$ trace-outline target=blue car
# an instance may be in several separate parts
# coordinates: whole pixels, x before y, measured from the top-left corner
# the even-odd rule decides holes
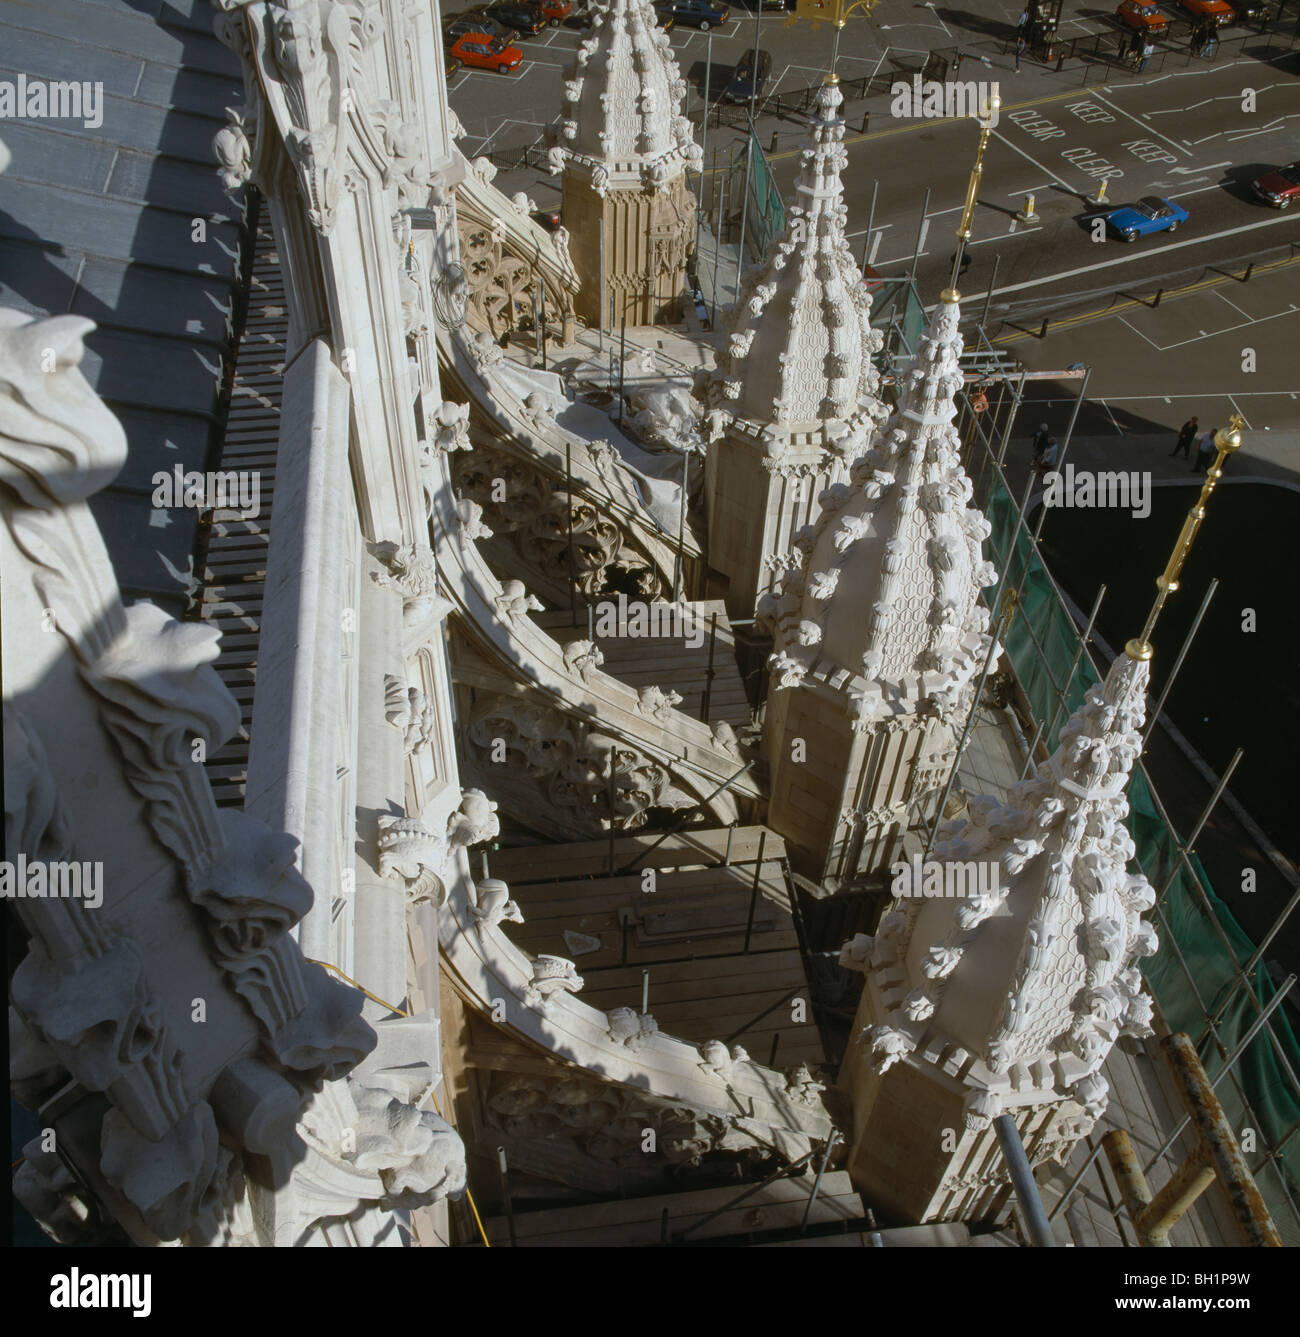
[[[1136,204],[1117,207],[1104,215],[1110,229],[1126,241],[1133,241],[1138,237],[1161,231],[1174,232],[1180,224],[1188,221],[1189,213],[1180,206],[1167,199],[1152,196],[1141,198]]]

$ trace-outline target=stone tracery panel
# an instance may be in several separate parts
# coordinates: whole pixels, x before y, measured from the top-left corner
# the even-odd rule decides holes
[[[601,733],[563,712],[507,696],[488,696],[479,700],[469,724],[468,735],[479,768],[496,779],[495,789],[505,800],[512,791],[518,797],[535,796],[537,808],[545,812],[548,825],[557,822],[579,834],[598,835],[613,827],[630,832],[644,825],[652,808],[679,810],[693,806],[695,797],[675,785],[668,769],[629,743]]]
[[[486,548],[532,589],[543,591],[554,603],[567,603],[571,570],[576,591],[589,598],[618,591],[650,600],[667,598],[666,585],[652,562],[624,526],[585,497],[566,492],[563,483],[540,468],[499,449],[479,444],[473,451],[452,456],[453,477],[458,494],[478,503],[494,536]]]

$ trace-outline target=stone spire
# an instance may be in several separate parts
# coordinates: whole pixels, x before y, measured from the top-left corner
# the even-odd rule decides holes
[[[854,1094],[856,1135],[851,1160],[855,1181],[868,1193],[882,1186],[893,1209],[915,1219],[937,1220],[980,1210],[980,1200],[1003,1180],[990,1121],[1002,1112],[1013,1113],[1035,1161],[1062,1160],[1104,1110],[1109,1087],[1099,1071],[1119,1035],[1149,1035],[1153,1004],[1143,991],[1138,962],[1156,951],[1156,933],[1140,917],[1156,900],[1147,878],[1127,872],[1135,847],[1123,823],[1129,811],[1125,791],[1140,748],[1149,661],[1122,655],[1063,728],[1058,749],[1033,779],[1014,784],[1003,803],[987,797],[971,799],[969,817],[946,828],[929,861],[898,870],[896,907],[884,916],[874,939],[860,937],[845,947],[840,959],[868,976],[857,1019],[862,1028],[846,1059],[845,1080]],[[925,1149],[901,1176],[872,1147],[889,1145],[897,1122]],[[959,1140],[944,1150],[943,1129],[956,1126]],[[972,1179],[974,1166],[996,1171]]]
[[[568,72],[557,157],[552,162],[559,169],[572,162],[588,170],[598,194],[610,186],[638,185],[657,189],[687,166],[697,166],[702,157],[682,108],[688,90],[673,55],[667,34],[658,26],[651,0],[596,0],[592,5],[592,35],[579,45],[576,66]]]
[[[687,168],[698,168],[702,154],[682,109],[687,89],[650,0],[592,0],[592,34],[579,46],[576,64],[566,72],[564,105],[549,163],[552,172],[564,174],[564,217],[581,283],[577,310],[591,326],[606,318],[600,308],[602,281],[599,219],[604,218],[604,281],[614,299],[615,319],[644,324],[679,315],[687,255],[694,233],[694,201],[684,181]]]
[[[837,112],[844,100],[835,81],[819,88],[785,232],[769,249],[764,265],[747,277],[729,323],[729,337],[711,393],[716,432],[726,418],[740,419],[761,436],[769,456],[783,455],[793,439],[813,432],[825,446],[843,451],[850,445],[852,424],[872,430],[886,415],[879,398],[879,376],[870,359],[881,346],[883,336],[870,328],[871,300],[845,237],[846,210],[841,175],[848,158],[842,143],[845,124]]]
[[[936,1037],[963,1050],[969,1127],[984,1127],[992,1115],[1034,1090],[1043,1098],[1072,1096],[1096,1118],[1105,1106],[1106,1084],[1097,1072],[1119,1034],[1147,1035],[1151,1009],[1136,963],[1156,950],[1155,932],[1139,916],[1155,903],[1148,879],[1126,872],[1135,844],[1123,824],[1129,810],[1125,792],[1140,748],[1149,662],[1122,655],[1064,727],[1057,750],[1034,778],[1014,785],[1001,805],[987,796],[971,799],[969,817],[949,826],[936,846],[930,870],[915,861],[899,878],[906,908],[886,914],[872,947],[871,969],[883,1016],[870,1035],[872,1062],[880,1072]],[[925,874],[947,883],[944,896],[926,895]],[[974,893],[952,900],[956,868]]]
[[[961,382],[958,294],[946,291],[900,384],[900,405],[876,446],[855,460],[845,481],[822,489],[816,521],[793,536],[798,558],[759,605],[759,620],[773,635],[767,735],[773,783],[769,823],[784,836],[796,869],[832,891],[888,867],[908,829],[926,822],[946,778],[973,684],[991,650],[988,612],[979,601],[979,588],[994,583],[997,571],[980,554],[990,525],[970,503],[973,488],[960,463],[954,397]],[[800,758],[814,735],[827,740],[810,764]]]
[[[978,675],[988,651],[989,612],[978,601],[978,588],[996,583],[996,569],[980,555],[990,524],[970,503],[973,490],[959,460],[955,395],[962,382],[957,294],[947,291],[901,383],[901,403],[877,445],[852,464],[849,483],[829,487],[820,495],[821,513],[815,525],[795,538],[803,562],[786,573],[779,595],[765,603],[764,615],[772,618],[776,651],[772,663],[777,689],[800,683],[806,675],[839,681],[847,670],[853,717],[864,724],[929,703],[945,709],[955,705],[962,688]]]

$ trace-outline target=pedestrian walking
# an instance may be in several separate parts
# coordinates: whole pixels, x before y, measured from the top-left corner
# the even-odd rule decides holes
[[[1138,68],[1138,72],[1141,73],[1145,71],[1151,57],[1155,51],[1155,47],[1150,41],[1146,41],[1142,46],[1141,51],[1141,59]]]
[[[1218,429],[1214,428],[1204,434],[1199,441],[1196,460],[1190,471],[1193,472],[1206,473],[1217,453],[1214,441]]]
[[[1018,32],[1023,35],[1028,27],[1030,20],[1030,12],[1027,6],[1022,12],[1019,18],[1018,25]]]
[[[1027,41],[1022,35],[1017,42],[1015,58],[1015,71],[1020,73],[1021,67],[1021,60],[1027,49]]]
[[[1041,481],[1045,474],[1055,468],[1058,456],[1058,445],[1055,436],[1049,436],[1048,440],[1042,453],[1034,466]]]
[[[1169,458],[1174,458],[1181,454],[1183,458],[1190,462],[1190,451],[1192,443],[1198,435],[1198,418],[1193,416],[1183,424],[1178,435],[1174,449]]]
[[[1051,437],[1047,424],[1043,422],[1032,440],[1034,464],[1037,464],[1041,459]]]

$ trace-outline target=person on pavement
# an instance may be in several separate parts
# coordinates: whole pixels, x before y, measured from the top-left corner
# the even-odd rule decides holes
[[[1181,454],[1184,459],[1190,461],[1190,448],[1198,433],[1198,418],[1194,415],[1182,425],[1175,446],[1169,458],[1174,458]]]

